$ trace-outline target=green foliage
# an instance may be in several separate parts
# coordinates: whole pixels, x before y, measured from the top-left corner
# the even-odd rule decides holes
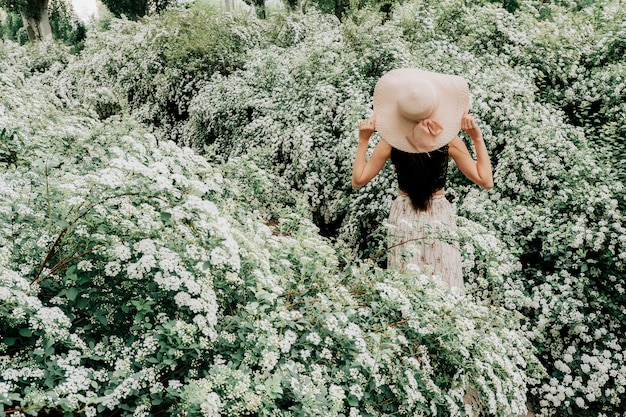
[[[404,1],[374,0],[311,0],[304,9],[308,12],[312,10],[308,10],[309,5],[313,5],[318,10],[324,13],[333,15],[342,21],[349,19],[352,15],[357,14],[362,10],[375,9],[387,13],[394,5],[402,3]]]
[[[234,16],[218,15],[208,6],[196,6],[188,9],[169,12],[160,17],[148,17],[142,23],[113,19],[101,29],[95,28],[89,32],[83,58],[70,66],[66,77],[59,80],[59,89],[74,97],[84,99],[88,105],[93,103],[102,117],[107,117],[118,108],[128,108],[135,117],[169,133],[173,139],[180,137],[180,120],[187,120],[189,102],[205,82],[215,73],[229,74],[244,65],[246,53],[259,44],[259,35],[255,27],[255,22]],[[109,110],[98,110],[104,103]]]
[[[0,39],[8,39],[24,45],[28,40],[28,36],[24,28],[23,21],[19,13],[13,12],[9,12],[4,15],[0,14]]]
[[[624,42],[626,10],[617,2],[602,1],[589,5],[579,1],[573,10],[553,5],[543,5],[540,12],[550,17],[535,22],[533,31],[526,30],[527,42],[515,57],[516,64],[531,67],[535,72],[535,82],[539,88],[538,95],[540,99],[561,109],[569,122],[585,129],[585,136],[590,139],[599,154],[605,154],[623,183],[626,179],[624,160],[624,100]],[[626,210],[626,206],[620,203],[621,211]],[[624,194],[620,192],[620,201],[624,200]]]
[[[266,16],[266,9],[265,0],[244,0],[245,3],[251,6],[254,10],[258,18],[264,19]]]
[[[280,24],[281,31],[274,35],[277,45],[251,53],[245,72],[227,77],[215,75],[211,81],[192,101],[188,128],[190,145],[200,148],[205,144],[214,144],[216,152],[226,158],[243,153],[256,146],[269,147],[272,151],[272,158],[266,160],[266,166],[286,177],[290,185],[307,195],[315,220],[325,234],[336,236],[339,228],[348,221],[355,222],[349,225],[359,228],[344,233],[359,233],[361,221],[366,224],[364,215],[351,206],[354,201],[346,197],[352,193],[349,182],[354,140],[354,121],[368,113],[367,104],[375,80],[398,60],[409,62],[397,32],[365,25],[360,26],[372,30],[368,36],[365,29],[358,33],[351,33],[348,41],[344,40],[341,28],[336,20],[323,15],[309,13],[301,17],[294,17]],[[365,215],[376,216],[382,221],[389,199],[381,194],[379,202],[364,211]],[[378,49],[368,49],[368,42],[378,42]],[[356,26],[350,26],[352,31],[358,30]],[[361,244],[355,238],[351,243]]]
[[[71,5],[64,0],[55,0],[49,6],[49,17],[52,30],[55,39],[61,40],[68,45],[72,46],[73,52],[76,53],[83,49],[87,30],[85,23],[78,19],[74,13]]]
[[[23,71],[23,74],[27,77],[35,73],[42,74],[46,77],[48,82],[54,82],[58,73],[63,70],[71,59],[71,49],[67,46],[61,43],[49,40],[35,43],[29,43],[23,47],[26,53],[21,58],[20,66],[13,69],[16,71]],[[9,100],[5,96],[4,101]]]
[[[41,12],[40,2],[36,0],[0,0],[0,6],[10,12],[23,13],[29,17],[39,17],[39,13]]]
[[[393,175],[388,169],[356,194],[348,188],[355,138],[354,127],[358,119],[368,114],[367,104],[376,79],[387,69],[409,65],[467,76],[474,97],[473,111],[481,120],[496,169],[496,188],[489,194],[469,188],[465,179],[453,173],[451,186],[458,199],[459,214],[489,227],[519,260],[522,271],[507,268],[506,291],[512,297],[502,302],[518,306],[541,331],[536,340],[553,377],[563,381],[555,395],[548,382],[536,390],[541,407],[592,409],[596,412],[617,412],[624,407],[618,396],[623,388],[620,377],[606,377],[606,394],[598,395],[592,381],[597,377],[583,365],[592,357],[617,376],[622,356],[618,349],[607,361],[601,354],[623,344],[624,324],[616,306],[624,303],[623,291],[611,290],[624,272],[624,220],[615,199],[624,192],[612,169],[588,148],[588,138],[558,110],[534,96],[539,73],[528,64],[536,31],[531,8],[513,15],[491,4],[469,6],[453,1],[434,8],[417,2],[398,9],[391,20],[381,27],[372,17],[355,19],[355,27],[312,14],[283,23],[274,45],[251,56],[247,68],[228,77],[216,76],[192,101],[190,125],[192,145],[200,148],[208,142],[226,157],[246,153],[252,147],[270,148],[273,156],[266,164],[305,193],[321,230],[366,254],[379,252],[384,234],[375,230],[385,220],[394,186]],[[474,252],[465,251],[466,279],[482,294],[485,288],[502,289],[492,272],[501,261],[472,273]],[[562,299],[557,288],[571,284],[572,276],[584,283]],[[564,306],[557,310],[543,308],[540,300]],[[602,85],[620,90],[617,76]],[[576,393],[562,401],[557,392]],[[581,352],[569,360],[571,351]],[[556,46],[549,53],[559,56]],[[613,405],[603,405],[600,396]],[[573,304],[564,300],[575,296]]]
[[[102,0],[102,3],[117,17],[124,16],[132,20],[136,20],[151,13],[160,13],[166,9],[170,5],[176,2],[173,0]]]

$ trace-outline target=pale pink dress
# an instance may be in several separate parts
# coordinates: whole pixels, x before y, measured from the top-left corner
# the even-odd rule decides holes
[[[439,276],[448,288],[463,290],[463,280],[461,264],[461,259],[454,217],[454,208],[443,194],[434,196],[429,209],[425,211],[418,211],[412,205],[409,197],[401,192],[392,204],[389,218],[390,228],[390,249],[388,255],[388,268],[403,269],[410,263],[416,264],[425,273]]]

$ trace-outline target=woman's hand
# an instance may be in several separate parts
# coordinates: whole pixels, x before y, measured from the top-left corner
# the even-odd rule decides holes
[[[483,188],[488,189],[493,188],[493,178],[492,169],[487,149],[480,128],[476,125],[473,115],[464,113],[461,123],[461,127],[472,139],[476,156],[476,161],[473,160],[468,151],[466,146],[460,138],[456,137],[450,142],[449,152],[452,157],[461,171],[472,181]]]
[[[375,114],[372,120],[361,120],[359,123],[359,136],[352,174],[352,187],[358,188],[366,184],[378,174],[391,154],[391,146],[383,139],[379,140],[373,151],[369,160],[365,160],[368,148],[369,140],[375,129]]]
[[[476,123],[472,114],[465,113],[462,118],[461,124],[461,128],[474,140],[478,140],[482,139],[482,133],[480,129]]]
[[[365,119],[359,121],[359,141],[368,141],[372,135],[375,129],[375,115],[372,119]]]

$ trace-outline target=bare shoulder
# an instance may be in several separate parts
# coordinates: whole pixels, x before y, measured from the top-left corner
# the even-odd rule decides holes
[[[384,138],[380,138],[382,139],[378,142],[377,147],[379,147],[382,149],[389,151],[391,151],[391,146]]]
[[[382,156],[386,157],[386,158],[390,156],[392,147],[389,144],[384,138],[380,138],[382,139],[376,144],[374,152],[379,154]]]
[[[469,153],[467,147],[463,141],[456,135],[448,144],[449,148],[449,156],[456,160],[461,156],[469,156]]]
[[[467,148],[464,142],[457,136],[455,136],[449,143],[449,150],[454,151],[467,149]]]

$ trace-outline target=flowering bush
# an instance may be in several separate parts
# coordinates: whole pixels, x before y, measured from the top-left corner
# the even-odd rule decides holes
[[[354,26],[349,27],[351,34],[347,40],[337,20],[326,15],[309,14],[293,17],[289,25],[298,29],[289,29],[281,36],[279,44],[251,53],[245,70],[227,77],[216,75],[193,99],[190,108],[188,144],[197,149],[211,143],[222,158],[245,153],[252,147],[265,147],[273,150],[265,165],[285,178],[290,186],[303,192],[312,208],[315,221],[327,235],[348,235],[351,244],[360,244],[363,228],[370,229],[368,218],[382,220],[390,202],[383,189],[378,192],[377,206],[372,206],[372,198],[367,200],[368,207],[349,207],[355,203],[349,196],[353,194],[349,183],[354,142],[354,122],[369,112],[367,107],[375,79],[399,61],[409,65],[408,56],[397,32],[366,22],[373,32],[366,36],[364,30]],[[375,41],[379,46],[376,50],[370,47]]]
[[[56,413],[94,415],[275,415],[378,416],[392,414],[467,416],[480,412],[496,415],[517,415],[524,412],[528,387],[537,384],[544,372],[519,322],[521,316],[502,307],[478,304],[470,297],[445,290],[441,284],[415,270],[395,275],[368,262],[342,265],[339,253],[312,222],[306,200],[282,179],[258,167],[269,153],[262,149],[220,164],[151,134],[131,118],[96,119],[77,102],[59,100],[46,75],[26,75],[19,70],[27,52],[7,43],[0,45],[0,54],[14,59],[2,74],[0,112],[3,136],[0,164],[0,399],[5,415],[32,415]],[[486,260],[498,246],[483,244]]]
[[[526,22],[526,42],[516,48],[516,53],[508,54],[517,65],[530,66],[533,70],[535,82],[540,88],[537,92],[538,99],[550,103],[563,110],[566,118],[570,123],[584,128],[586,138],[592,141],[597,153],[601,154],[613,164],[621,181],[625,179],[623,142],[620,138],[624,137],[624,38],[626,27],[624,23],[626,12],[618,3],[607,1],[573,12],[552,4],[541,5],[538,12],[546,18],[532,18],[538,11],[530,7],[517,21]]]
[[[130,381],[117,374],[102,379],[109,392],[127,393],[104,404],[139,409],[153,394],[146,388],[156,380],[167,390],[157,406],[173,410],[174,405],[208,414],[228,409],[231,415],[289,409],[293,413],[454,413],[464,406],[455,390],[465,374],[472,382],[461,386],[479,391],[484,414],[509,415],[519,410],[520,395],[507,403],[499,392],[511,392],[512,387],[478,380],[484,366],[463,362],[460,374],[452,372],[459,357],[484,358],[484,349],[501,352],[457,321],[442,323],[437,332],[453,338],[444,358],[435,354],[444,346],[422,338],[436,373],[415,377],[425,401],[414,392],[399,393],[396,387],[414,387],[406,368],[397,368],[407,356],[403,339],[414,340],[405,317],[449,317],[440,303],[450,295],[414,278],[395,276],[370,264],[384,259],[385,231],[383,227],[396,186],[390,165],[370,184],[355,193],[349,185],[358,119],[371,115],[371,94],[377,78],[392,67],[412,66],[461,75],[469,79],[476,114],[494,163],[496,185],[492,192],[477,190],[453,167],[447,194],[456,201],[466,286],[471,299],[454,304],[453,318],[465,315],[490,337],[498,330],[492,326],[516,326],[513,318],[507,312],[516,310],[548,373],[535,385],[538,367],[526,352],[519,355],[532,363],[525,377],[538,415],[619,416],[625,412],[626,368],[624,366],[624,212],[618,206],[625,189],[599,146],[615,142],[611,157],[618,162],[623,127],[623,5],[598,1],[587,9],[520,1],[514,14],[488,2],[405,2],[383,20],[364,11],[343,22],[315,13],[275,16],[261,23],[197,9],[139,23],[111,20],[110,28],[91,32],[85,50],[78,59],[67,58],[63,50],[33,60],[9,43],[2,50],[3,126],[0,127],[0,163],[6,165],[5,238],[12,246],[4,266],[10,295],[33,302],[23,309],[34,318],[40,309],[57,307],[73,323],[67,335],[98,335],[140,327],[96,346],[112,353],[81,362],[81,366],[114,370],[114,360],[131,352],[150,335],[162,344],[162,357],[174,362],[171,376],[141,356],[125,368],[136,372]],[[7,327],[14,344],[34,346],[47,337],[32,319],[5,312]],[[170,136],[206,156],[201,158],[156,136],[147,136],[135,122],[110,120],[104,124],[93,120],[130,112],[159,128],[171,128]],[[360,329],[368,354],[386,359],[390,379],[379,385],[375,372],[350,356],[363,347],[354,328]],[[28,94],[34,113],[28,117],[16,89],[32,88],[32,67],[46,72],[35,77],[41,90],[56,93]],[[12,382],[7,395],[22,400],[38,382]],[[180,287],[167,287],[171,275],[209,276],[200,288],[179,276]],[[131,278],[147,281],[151,299],[124,282]],[[392,346],[377,344],[378,330],[390,326]],[[505,346],[525,346],[519,334],[500,336]],[[34,328],[20,335],[19,324],[31,320]],[[114,310],[113,292],[129,312]],[[92,116],[77,108],[77,99],[96,112]],[[61,335],[68,322],[58,315],[56,325]],[[497,321],[491,314],[499,311],[514,322]],[[199,20],[222,22],[207,31]],[[59,338],[63,355],[75,348]],[[20,279],[42,280],[28,289]],[[188,324],[200,314],[207,322]],[[429,388],[433,380],[444,396]],[[193,184],[212,182],[208,189]]]
[[[63,76],[58,79],[56,88],[70,96],[93,104],[94,98],[104,92],[116,101],[106,98],[120,108],[125,108],[141,121],[147,122],[167,133],[170,138],[178,138],[178,125],[181,120],[186,120],[189,102],[199,88],[215,73],[227,74],[243,66],[247,52],[260,44],[260,34],[254,22],[235,15],[216,14],[208,5],[199,4],[166,12],[161,16],[147,17],[141,23],[109,18],[89,31],[81,59],[73,62]],[[109,117],[106,112],[100,117]]]
[[[394,189],[393,173],[387,167],[375,181],[355,193],[348,188],[357,119],[368,114],[367,104],[377,76],[389,68],[410,65],[466,76],[471,86],[474,113],[479,117],[495,165],[496,188],[488,193],[476,190],[454,171],[451,176],[452,194],[458,197],[458,214],[489,227],[489,234],[505,258],[517,255],[518,264],[511,258],[504,269],[508,278],[498,278],[498,261],[483,263],[477,271],[472,250],[463,251],[466,279],[485,299],[496,300],[495,294],[507,294],[500,302],[521,309],[529,318],[529,327],[542,333],[535,338],[547,365],[561,362],[568,351],[580,352],[568,366],[569,373],[550,365],[551,378],[536,390],[539,408],[547,415],[576,408],[578,413],[614,413],[624,409],[619,394],[625,389],[621,364],[624,328],[619,306],[624,304],[624,293],[610,289],[624,273],[625,248],[623,218],[615,199],[624,192],[616,176],[601,156],[589,152],[588,138],[581,129],[569,125],[566,115],[542,100],[536,85],[540,75],[532,49],[543,34],[533,22],[540,21],[529,4],[515,16],[491,4],[468,6],[451,0],[434,7],[418,3],[398,7],[389,22],[381,26],[364,17],[359,26],[341,25],[331,19],[309,15],[296,21],[305,27],[289,33],[307,34],[294,43],[284,42],[252,55],[248,67],[228,77],[216,76],[192,101],[189,126],[191,144],[198,148],[209,142],[223,156],[244,154],[252,147],[266,147],[274,151],[265,166],[284,176],[294,188],[304,191],[311,205],[316,223],[348,246],[360,248],[362,253],[377,253],[384,244],[384,233],[376,228],[386,217]],[[598,358],[606,351],[609,358],[599,388],[593,383],[598,375],[586,371],[582,358]],[[376,71],[367,72],[370,55],[382,57]],[[620,77],[607,78],[604,89],[620,88]],[[546,53],[558,60],[561,55],[555,44],[546,44]]]

